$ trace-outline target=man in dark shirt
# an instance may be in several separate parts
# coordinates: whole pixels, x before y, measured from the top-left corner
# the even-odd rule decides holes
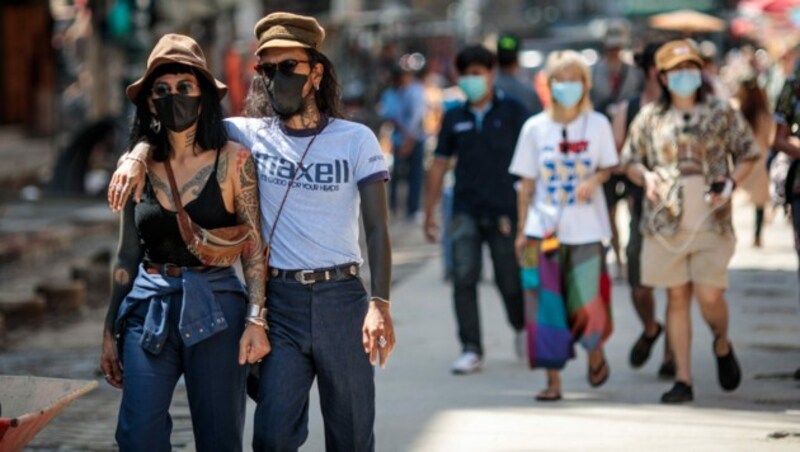
[[[524,316],[519,271],[514,249],[516,230],[516,194],[514,186],[516,179],[508,171],[520,130],[529,113],[521,103],[493,90],[495,56],[482,46],[470,46],[459,52],[455,61],[459,76],[459,86],[467,97],[467,103],[446,112],[440,132],[434,161],[428,172],[424,230],[427,239],[432,242],[438,241],[438,226],[434,217],[434,209],[441,195],[443,179],[452,158],[456,156],[453,217],[450,231],[452,236],[454,301],[462,354],[453,364],[452,371],[457,374],[469,374],[481,369],[483,355],[477,297],[477,286],[481,272],[483,242],[488,243],[491,252],[496,283],[504,301],[508,319],[515,333],[515,348],[518,358],[522,359],[525,354]]]
[[[528,80],[524,81],[520,74],[520,67],[518,55],[520,48],[520,43],[518,37],[508,34],[503,34],[498,39],[497,45],[498,71],[494,85],[505,94],[520,101],[533,114],[541,112],[543,108],[538,96],[533,89],[532,81]]]

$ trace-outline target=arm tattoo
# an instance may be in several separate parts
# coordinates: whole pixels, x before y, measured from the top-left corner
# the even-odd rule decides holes
[[[217,180],[220,185],[224,184],[227,179],[228,166],[228,153],[222,153],[219,157],[219,163],[217,169]]]
[[[109,306],[104,326],[107,331],[113,332],[113,327],[121,302],[130,291],[133,286],[134,278],[137,274],[138,266],[144,254],[140,242],[134,219],[134,204],[131,200],[127,202],[120,219],[120,231],[118,247],[112,262],[111,294]]]
[[[235,208],[239,222],[250,226],[253,232],[251,239],[242,256],[242,265],[249,296],[250,303],[261,305],[265,302],[265,292],[266,266],[264,260],[264,248],[260,222],[259,197],[255,164],[248,151],[241,149],[237,152],[237,168],[239,176],[239,186],[235,196]]]

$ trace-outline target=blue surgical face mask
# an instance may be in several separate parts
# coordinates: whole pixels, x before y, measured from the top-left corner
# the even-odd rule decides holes
[[[478,101],[486,95],[488,88],[486,77],[479,75],[468,75],[459,77],[458,82],[458,86],[464,93],[470,103]]]
[[[696,69],[685,69],[670,72],[667,74],[668,90],[675,95],[682,97],[689,97],[695,94],[702,84],[702,79],[700,70]]]
[[[551,90],[553,98],[560,106],[567,108],[571,108],[577,105],[583,97],[584,91],[583,83],[574,81],[566,81],[564,82],[553,82],[551,85]]]

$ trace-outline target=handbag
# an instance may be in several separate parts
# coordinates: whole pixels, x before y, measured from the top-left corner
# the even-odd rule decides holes
[[[183,207],[169,159],[164,162],[173,198],[177,211],[178,224],[181,236],[186,245],[188,250],[206,266],[224,267],[233,265],[242,253],[252,233],[251,227],[245,224],[211,229],[206,229],[193,222]]]

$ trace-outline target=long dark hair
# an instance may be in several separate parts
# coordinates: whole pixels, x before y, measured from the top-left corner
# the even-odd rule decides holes
[[[202,151],[221,149],[229,140],[223,124],[223,113],[216,87],[205,77],[197,71],[188,66],[176,63],[170,63],[158,67],[148,77],[138,95],[136,102],[136,112],[131,128],[129,142],[131,148],[143,140],[153,146],[152,158],[156,161],[164,161],[173,153],[169,143],[167,130],[163,125],[157,133],[150,126],[155,117],[149,108],[148,99],[155,79],[165,74],[192,74],[197,78],[201,93],[201,111],[198,119],[195,142]]]
[[[755,131],[759,125],[759,120],[769,114],[769,110],[766,93],[758,84],[756,78],[749,78],[740,83],[736,96],[739,100],[741,112],[753,131]]]
[[[696,67],[701,71],[702,83],[699,89],[697,90],[695,99],[697,103],[704,103],[709,97],[713,95],[713,88],[703,75],[701,67]],[[659,77],[659,83],[661,87],[662,93],[658,103],[658,104],[664,112],[671,107],[671,97],[670,92],[666,84],[662,80],[660,76]],[[659,75],[664,74],[665,76],[668,71],[661,71]]]
[[[314,49],[305,49],[308,56],[311,67],[318,63],[322,64],[324,70],[322,79],[320,83],[319,90],[314,92],[316,105],[320,113],[330,118],[343,118],[344,116],[341,110],[341,89],[337,79],[336,72],[332,62],[322,53]],[[248,117],[271,117],[276,115],[272,108],[266,89],[266,80],[257,73],[251,82],[244,109],[244,115]]]

